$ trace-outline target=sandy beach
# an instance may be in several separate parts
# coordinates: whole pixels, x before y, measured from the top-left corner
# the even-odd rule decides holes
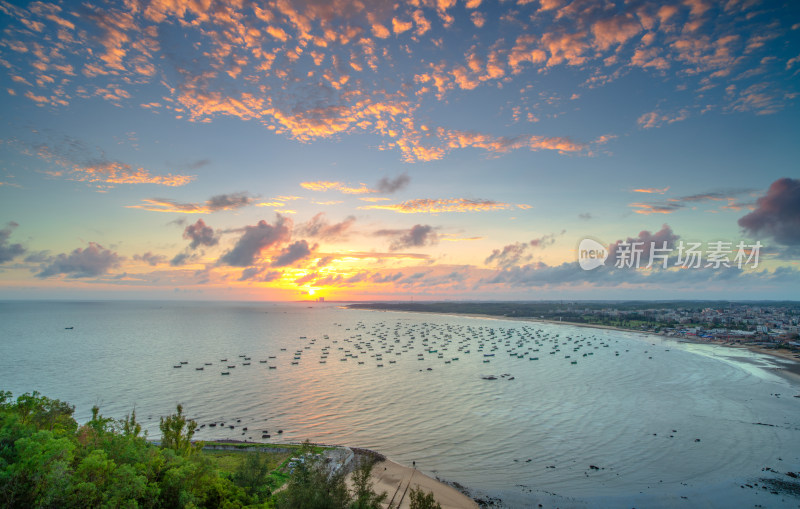
[[[391,507],[401,509],[406,509],[410,507],[410,492],[412,488],[421,489],[427,492],[433,492],[435,498],[444,509],[479,508],[478,504],[473,500],[452,487],[428,476],[414,468],[406,467],[389,460],[384,460],[374,464],[372,471],[373,487],[374,491],[378,493],[385,491],[388,495],[384,507]]]

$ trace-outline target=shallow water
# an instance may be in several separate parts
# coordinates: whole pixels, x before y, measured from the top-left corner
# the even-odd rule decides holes
[[[697,507],[763,504],[767,507],[798,507],[798,498],[740,485],[758,483],[765,465],[779,472],[800,470],[800,402],[798,385],[771,372],[772,360],[746,351],[684,343],[638,334],[561,325],[462,317],[339,309],[333,305],[142,302],[58,303],[5,302],[0,304],[0,389],[21,393],[34,390],[75,404],[78,422],[88,420],[92,404],[99,404],[104,415],[120,418],[134,408],[153,439],[158,436],[158,416],[169,414],[179,402],[201,426],[196,439],[227,438],[275,441],[312,441],[374,448],[399,462],[468,486],[479,494],[501,497],[508,506],[546,505],[577,506]]]

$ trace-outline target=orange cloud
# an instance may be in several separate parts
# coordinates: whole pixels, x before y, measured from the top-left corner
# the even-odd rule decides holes
[[[595,38],[595,44],[599,50],[604,51],[616,44],[623,44],[643,30],[641,24],[634,18],[632,14],[628,13],[627,15],[621,15],[597,21],[592,27],[592,32]]]
[[[303,182],[300,184],[303,188],[314,191],[326,191],[330,189],[339,191],[345,194],[365,194],[376,193],[378,190],[371,189],[362,183],[357,187],[350,187],[341,182],[329,181],[315,181],[311,182]]]
[[[143,168],[133,169],[130,165],[112,161],[83,166],[74,166],[72,170],[78,180],[92,182],[99,182],[111,184],[157,184],[172,187],[177,187],[185,185],[194,180],[195,176],[185,175],[153,175]]]
[[[179,213],[192,214],[207,214],[219,211],[239,209],[252,203],[252,198],[246,193],[234,193],[230,194],[223,194],[214,196],[202,203],[183,203],[164,198],[143,199],[144,204],[126,206],[126,208],[133,208],[157,212]]]
[[[453,199],[416,199],[403,202],[398,204],[378,205],[363,206],[358,208],[365,209],[369,209],[388,210],[400,213],[430,213],[453,212],[467,212],[482,211],[505,210],[511,208],[511,204],[489,200],[455,198]]]
[[[658,194],[663,194],[670,189],[670,185],[666,187],[662,188],[639,188],[633,189],[633,192],[643,193]]]

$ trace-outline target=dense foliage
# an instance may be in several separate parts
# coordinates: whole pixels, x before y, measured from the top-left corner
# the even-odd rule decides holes
[[[371,463],[360,464],[352,478],[352,489],[348,489],[343,471],[332,472],[308,444],[299,451],[300,460],[294,463],[286,487],[273,493],[269,465],[264,454],[245,451],[238,467],[231,471],[222,471],[208,455],[200,453],[203,444],[191,442],[197,423],[186,418],[180,405],[175,414],[162,418],[160,424],[162,439],[159,446],[147,441],[133,411],[121,421],[103,417],[96,406],[90,421],[81,426],[73,419],[74,407],[61,401],[48,398],[36,392],[24,394],[13,400],[10,392],[0,391],[0,507],[19,508],[235,508],[252,507],[306,509],[378,509],[387,494],[375,495],[370,479]]]

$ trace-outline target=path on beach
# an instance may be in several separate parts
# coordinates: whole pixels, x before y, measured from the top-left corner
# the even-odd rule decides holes
[[[405,467],[389,460],[385,460],[375,464],[372,470],[373,490],[378,493],[385,491],[388,495],[386,501],[387,507],[390,503],[392,508],[405,509],[410,508],[410,492],[412,488],[422,489],[427,492],[433,492],[435,498],[441,505],[443,509],[479,508],[477,503],[454,488],[423,474],[414,468]]]

